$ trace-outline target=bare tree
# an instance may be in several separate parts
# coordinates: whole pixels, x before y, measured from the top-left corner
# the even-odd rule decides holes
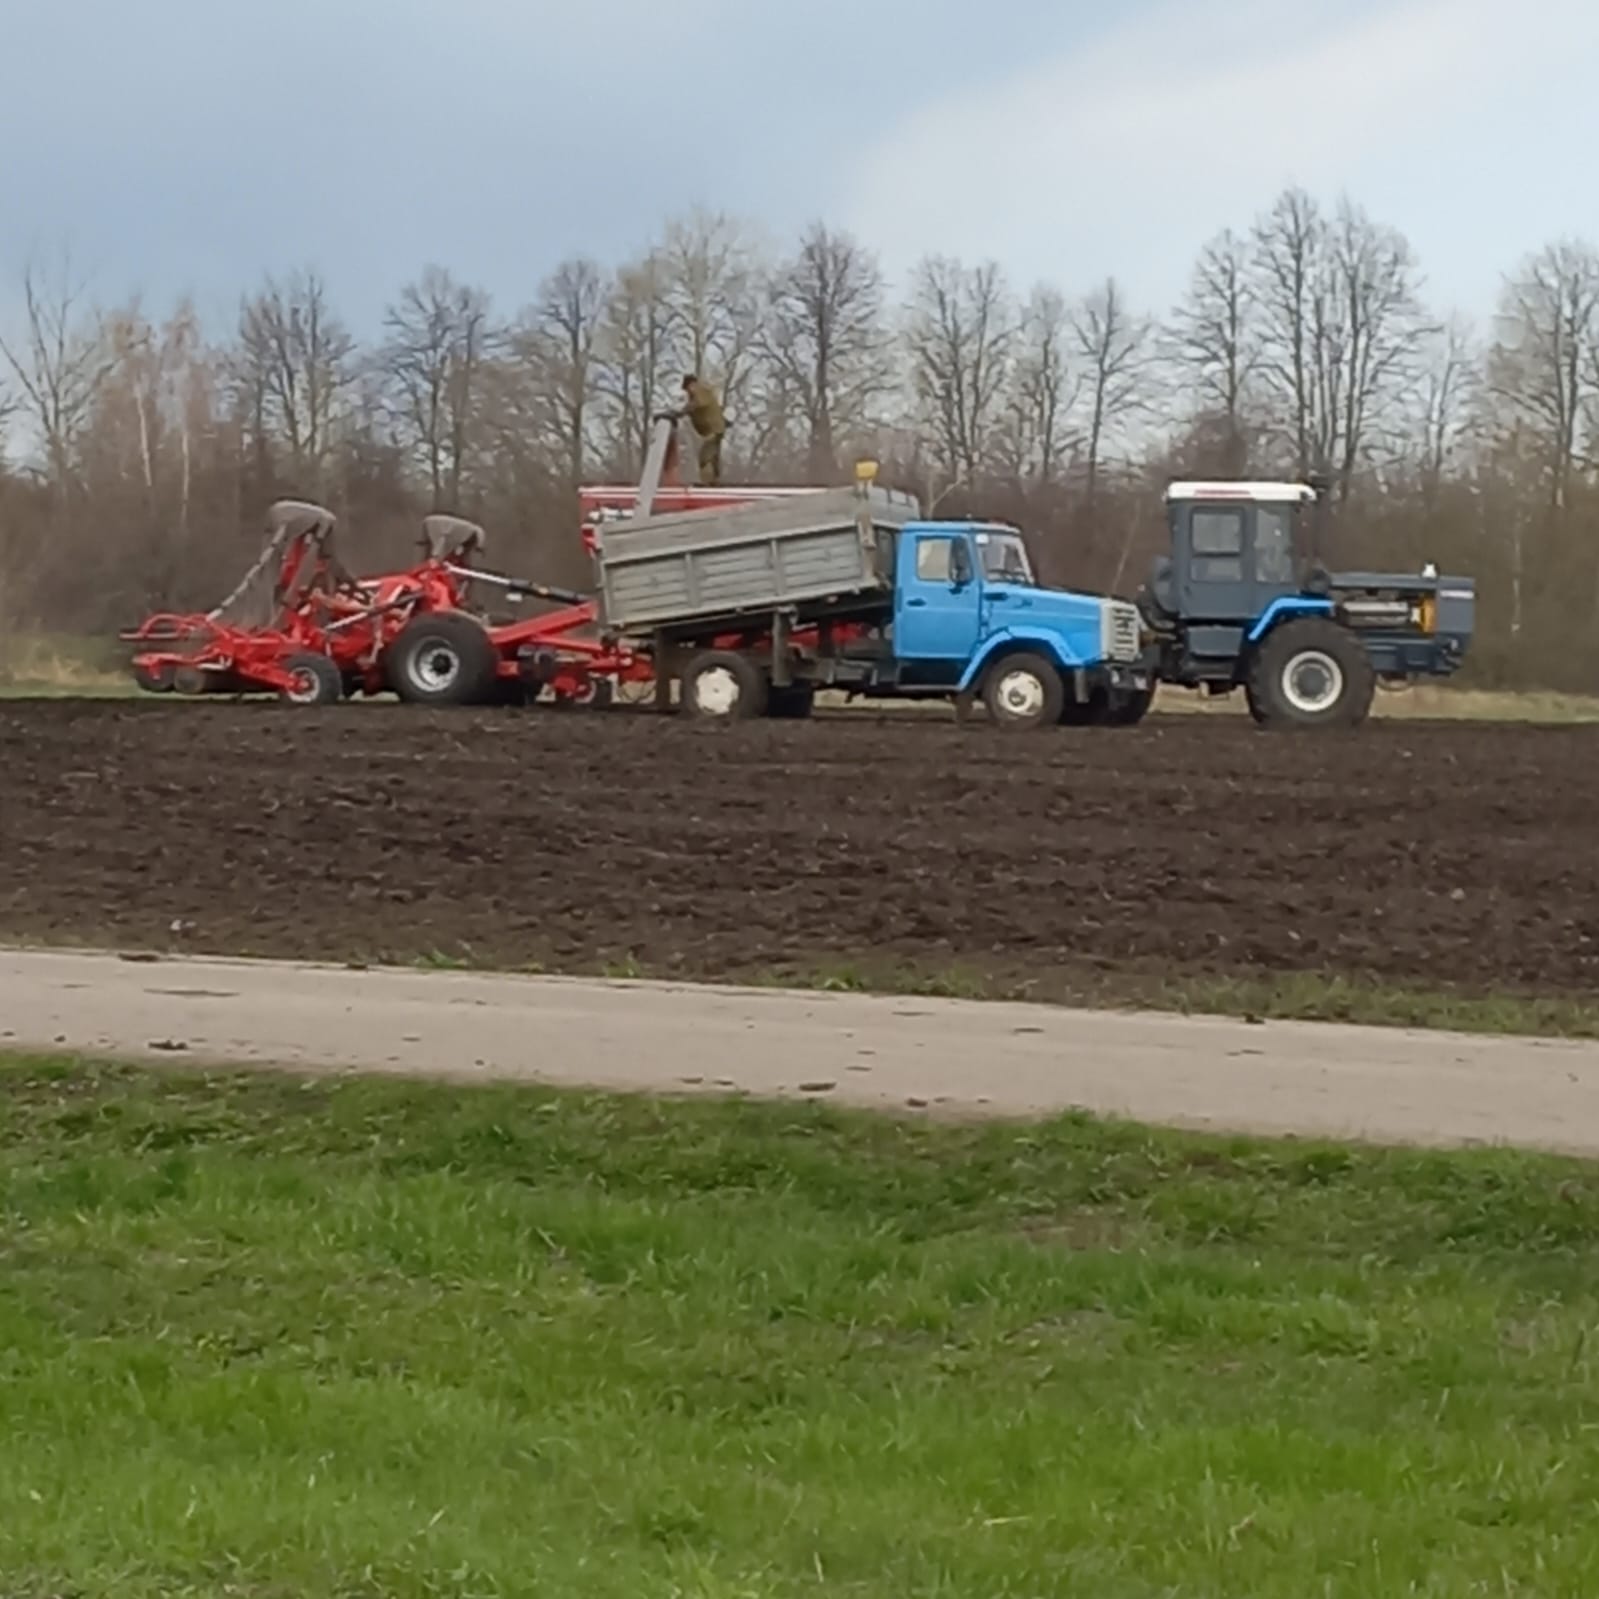
[[[1420,352],[1420,380],[1416,390],[1416,440],[1424,504],[1430,507],[1436,501],[1472,425],[1472,415],[1480,390],[1480,367],[1471,326],[1458,315],[1428,333]]]
[[[1108,447],[1121,438],[1128,424],[1146,410],[1149,399],[1150,362],[1153,330],[1149,319],[1132,315],[1114,277],[1080,303],[1072,317],[1072,335],[1076,354],[1082,364],[1083,449],[1087,500],[1092,506]]]
[[[754,245],[737,223],[720,214],[697,212],[670,224],[655,257],[659,291],[667,313],[671,346],[684,372],[693,371],[719,384],[730,422],[757,408],[754,387],[756,350],[760,325],[761,268]]]
[[[1309,195],[1290,189],[1255,227],[1252,289],[1261,312],[1262,346],[1261,374],[1299,474],[1331,473],[1341,498],[1348,498],[1358,468],[1375,446],[1386,414],[1398,405],[1414,378],[1417,357],[1427,334],[1410,246],[1399,232],[1376,223],[1345,199],[1330,222]]]
[[[428,266],[419,280],[406,286],[384,315],[386,336],[377,356],[399,441],[426,474],[433,507],[459,507],[474,448],[485,363],[490,359],[497,341],[488,296],[479,289],[460,284],[443,268]]]
[[[1254,236],[1252,297],[1260,309],[1262,338],[1260,369],[1275,405],[1277,422],[1288,438],[1296,470],[1302,476],[1330,467],[1331,449],[1327,375],[1329,326],[1326,226],[1317,202],[1301,190],[1288,190],[1256,225]]]
[[[1050,484],[1059,474],[1072,438],[1070,419],[1081,386],[1074,380],[1068,356],[1071,322],[1064,296],[1049,284],[1036,285],[1020,315],[1015,343],[1006,434],[996,451],[1018,483]]]
[[[599,364],[596,376],[613,467],[626,477],[635,475],[647,450],[654,415],[665,408],[671,356],[671,316],[663,294],[661,262],[653,254],[619,272],[601,316],[596,349]]]
[[[562,262],[542,285],[539,300],[515,340],[519,352],[535,366],[545,395],[550,431],[572,484],[581,480],[590,442],[592,410],[599,378],[598,348],[608,288],[600,268],[591,260],[580,258]]]
[[[816,223],[807,230],[795,255],[779,267],[771,282],[764,344],[782,400],[799,412],[805,431],[804,448],[808,474],[813,482],[826,482],[837,474],[839,438],[865,431],[872,408],[888,383],[882,276],[876,258],[849,235]]]
[[[1248,243],[1228,229],[1206,244],[1195,264],[1186,296],[1175,313],[1167,333],[1168,356],[1194,394],[1200,419],[1214,422],[1221,432],[1221,469],[1230,476],[1245,472],[1250,452],[1251,404],[1262,352],[1256,295]]]
[[[1422,316],[1412,254],[1408,241],[1396,230],[1375,223],[1348,200],[1342,201],[1331,232],[1329,260],[1338,326],[1337,347],[1345,366],[1338,385],[1342,405],[1333,430],[1338,443],[1337,479],[1339,499],[1348,499],[1357,467],[1372,446],[1384,413],[1398,402],[1415,376],[1418,355],[1430,331]]]
[[[1505,285],[1500,305],[1497,339],[1489,359],[1489,389],[1512,420],[1536,440],[1535,448],[1542,461],[1550,505],[1559,510],[1566,505],[1574,473],[1585,455],[1599,378],[1599,256],[1588,243],[1565,241],[1549,246],[1529,259]]]
[[[299,493],[322,493],[344,406],[354,380],[354,341],[329,306],[324,284],[316,272],[298,272],[283,283],[269,278],[261,291],[241,308],[237,361],[240,383],[262,444],[269,436],[286,449],[290,471]]]
[[[30,261],[23,274],[24,329],[19,341],[0,340],[0,354],[13,376],[20,398],[18,406],[38,436],[50,480],[59,487],[72,477],[75,443],[113,360],[101,319],[85,305],[85,285],[76,278],[69,253],[64,248],[49,268]]]
[[[906,345],[915,395],[932,430],[932,458],[945,479],[945,488],[976,484],[989,463],[1015,346],[1017,315],[1000,268],[992,262],[973,269],[949,258],[933,257],[922,260],[914,276]]]

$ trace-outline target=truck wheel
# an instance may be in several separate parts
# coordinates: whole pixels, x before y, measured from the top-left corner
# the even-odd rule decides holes
[[[1145,689],[1120,689],[1110,691],[1104,715],[1105,725],[1121,727],[1137,726],[1143,720],[1152,705],[1156,689],[1152,686]]]
[[[1365,648],[1348,630],[1329,619],[1314,617],[1286,623],[1276,628],[1259,648],[1249,670],[1246,689],[1251,716],[1264,728],[1313,728],[1358,725],[1367,718],[1375,691],[1375,673]]]
[[[984,679],[984,701],[990,716],[1000,727],[1022,731],[1055,724],[1061,720],[1065,699],[1065,688],[1058,670],[1050,660],[1038,654],[1020,653],[1005,656],[990,668]]]
[[[456,610],[419,615],[405,626],[384,654],[387,682],[403,702],[431,705],[462,705],[483,703],[490,698],[498,677],[498,653],[486,630],[476,619]]]
[[[290,657],[284,664],[292,679],[290,685],[280,690],[280,698],[285,702],[301,706],[315,706],[337,703],[344,695],[344,682],[340,670],[327,656],[308,651]]]
[[[743,655],[730,651],[707,651],[691,659],[682,675],[681,704],[690,716],[705,720],[744,720],[761,716],[767,708],[768,686],[766,679],[753,662]]]
[[[1103,725],[1108,719],[1109,693],[1102,685],[1091,688],[1087,699],[1079,700],[1072,694],[1065,694],[1059,719],[1060,725],[1079,727]]]
[[[808,719],[813,713],[815,692],[814,686],[808,683],[796,683],[782,688],[773,685],[768,692],[767,715],[773,719],[796,720]]]

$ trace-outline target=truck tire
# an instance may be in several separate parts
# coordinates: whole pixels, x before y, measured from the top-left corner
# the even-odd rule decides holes
[[[430,705],[463,705],[484,703],[490,699],[498,677],[498,653],[484,626],[473,617],[455,610],[421,614],[408,623],[385,652],[385,674],[389,685],[403,702]]]
[[[1268,728],[1298,728],[1353,727],[1366,720],[1375,692],[1375,673],[1368,655],[1358,638],[1336,622],[1319,616],[1284,623],[1272,631],[1257,651],[1248,671],[1246,691],[1250,711],[1258,725]]]
[[[681,682],[681,706],[690,716],[700,720],[721,721],[745,720],[763,716],[768,705],[768,683],[763,673],[748,657],[732,651],[707,651],[692,657],[683,672]]]
[[[990,667],[984,678],[984,702],[990,717],[999,727],[1019,731],[1054,725],[1061,720],[1067,693],[1059,671],[1052,661],[1040,654],[1018,653],[1004,656]]]
[[[794,683],[784,687],[772,686],[768,692],[767,715],[772,719],[801,720],[810,718],[814,708],[815,688],[811,683]]]
[[[1135,726],[1142,722],[1152,705],[1156,690],[1152,686],[1145,689],[1116,689],[1109,692],[1104,714],[1104,721],[1107,726],[1124,727]]]
[[[327,656],[311,652],[304,652],[291,656],[284,664],[294,680],[280,691],[279,698],[285,702],[300,706],[315,706],[337,703],[344,695],[344,682],[339,668]]]

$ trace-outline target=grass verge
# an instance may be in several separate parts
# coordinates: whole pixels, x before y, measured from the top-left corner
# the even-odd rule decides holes
[[[867,958],[784,965],[712,978],[697,974],[691,980],[837,992],[881,993],[989,1001],[1018,1001],[1102,1009],[1137,1009],[1280,1020],[1314,1021],[1529,1037],[1599,1038],[1599,1000],[1580,995],[1483,994],[1429,988],[1319,972],[1161,975],[1128,969],[1050,969],[1042,973],[964,965],[919,965]],[[527,968],[537,973],[598,976],[613,980],[684,980],[683,971],[657,968],[627,955],[594,964]],[[461,970],[485,969],[470,951],[435,951],[413,964],[426,968]]]
[[[1599,1403],[1599,1169],[1512,1153],[1433,1154],[1197,1138],[1070,1118],[1037,1127],[919,1125],[794,1106],[652,1102],[514,1088],[168,1074],[34,1058],[0,1065],[0,1199],[5,1293],[0,1296],[0,1568],[9,1597],[597,1596],[982,1595],[1208,1596],[1583,1595],[1599,1589],[1599,1533],[1591,1513]]]
[[[60,635],[21,633],[0,640],[0,698],[122,698],[138,692],[115,648],[107,642]]]

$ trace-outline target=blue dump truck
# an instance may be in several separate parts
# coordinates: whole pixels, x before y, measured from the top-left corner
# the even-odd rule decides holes
[[[594,551],[603,628],[652,650],[663,700],[676,683],[678,704],[688,715],[709,719],[807,716],[819,688],[872,698],[943,698],[965,708],[978,699],[1001,728],[1029,729],[1101,714],[1136,721],[1154,690],[1139,611],[1128,601],[1041,587],[1035,580],[1023,538],[1014,528],[967,521],[926,521],[914,499],[880,489],[865,475],[851,488],[794,494],[722,508],[635,517],[599,527]]]

